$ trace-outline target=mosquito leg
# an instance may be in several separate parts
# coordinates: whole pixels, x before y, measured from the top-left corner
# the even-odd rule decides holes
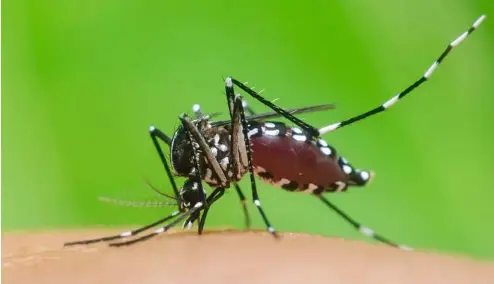
[[[238,87],[254,98],[284,117],[294,123],[300,127],[309,134],[314,137],[319,137],[319,130],[296,117],[291,114],[287,111],[271,102],[266,99],[250,88],[246,86],[242,83],[235,79],[228,76],[225,81],[226,87],[227,89],[231,89],[231,93],[234,93],[233,86],[234,85]]]
[[[122,242],[114,243],[110,243],[109,246],[114,247],[126,246],[129,245],[134,244],[138,242],[144,241],[156,236],[167,231],[181,221],[187,217],[193,214],[197,211],[203,208],[203,202],[198,202],[187,212],[183,213],[180,216],[170,223],[162,227],[151,233],[132,240]]]
[[[270,223],[261,205],[258,194],[252,162],[252,154],[251,150],[250,141],[248,137],[248,126],[242,105],[242,98],[238,95],[235,100],[235,108],[239,110],[240,118],[242,129],[244,143],[245,147],[245,151],[247,158],[247,166],[250,173],[250,177],[252,193],[253,201],[262,217],[263,220],[269,232],[271,232],[274,237],[278,237],[277,233]],[[227,92],[227,96],[233,94],[233,88],[232,79],[228,77],[225,83]],[[232,120],[235,117],[232,113]]]
[[[115,240],[118,239],[124,238],[136,235],[148,229],[163,223],[173,218],[179,214],[180,213],[179,211],[175,211],[170,215],[153,223],[132,231],[130,231],[124,232],[118,235],[111,236],[100,238],[95,239],[85,240],[70,242],[65,243],[64,246],[82,245],[95,243]]]
[[[342,127],[347,126],[361,120],[384,111],[403,98],[408,94],[418,87],[423,83],[429,79],[429,78],[439,65],[453,49],[466,39],[474,30],[476,30],[485,18],[487,16],[483,15],[477,19],[468,30],[463,33],[448,45],[439,57],[433,63],[422,76],[422,77],[409,86],[405,89],[381,105],[364,113],[358,115],[346,120],[340,122],[334,123],[319,129],[319,132],[321,135],[325,133],[330,132]]]
[[[397,245],[397,244],[382,236],[378,234],[371,229],[359,223],[352,218],[320,194],[315,195],[324,203],[349,223],[357,230],[364,235],[372,238],[378,241],[391,246],[405,250],[413,250],[406,246],[401,245]]]
[[[207,215],[210,208],[212,204],[218,200],[224,195],[225,189],[226,188],[216,188],[207,199],[207,205],[204,209],[201,217],[200,220],[198,228],[198,234],[201,235],[203,231]]]
[[[243,105],[244,112],[247,116],[251,116],[256,114],[256,113],[248,104],[246,100],[243,100],[242,103],[242,107]]]
[[[472,25],[469,30],[466,31],[448,45],[448,46],[433,64],[429,68],[422,77],[404,90],[393,97],[380,106],[371,110],[346,120],[328,125],[318,130],[312,126],[295,117],[285,110],[272,103],[261,96],[256,92],[234,78],[227,77],[225,81],[227,86],[231,86],[235,85],[265,105],[294,123],[307,133],[314,137],[318,137],[323,134],[333,131],[344,126],[346,126],[381,112],[388,108],[426,81],[432,74],[438,66],[454,47],[458,46],[463,41],[475,30],[478,28],[486,16],[482,14]]]
[[[159,129],[154,127],[155,126],[151,126],[149,130],[154,145],[160,157],[160,159],[164,167],[167,174],[176,198],[177,199],[177,203],[180,204],[181,202],[180,197],[174,178],[167,161],[163,152],[159,144],[158,139],[164,142],[168,145],[171,145],[171,139]]]
[[[240,187],[237,183],[234,183],[235,188],[238,195],[240,199],[241,203],[243,207],[244,216],[245,220],[245,226],[247,230],[250,229],[251,225],[250,215],[249,214],[246,204],[246,199]]]

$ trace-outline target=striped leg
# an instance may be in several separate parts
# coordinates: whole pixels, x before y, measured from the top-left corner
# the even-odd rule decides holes
[[[235,188],[240,199],[241,203],[243,207],[244,216],[245,220],[245,227],[248,231],[249,228],[250,230],[251,224],[250,216],[246,205],[246,200],[245,196],[241,190],[239,185],[236,183],[234,183]]]
[[[320,129],[319,130],[320,135],[333,131],[337,129],[354,123],[376,114],[384,111],[411,92],[413,90],[429,79],[429,78],[435,70],[448,54],[457,46],[462,42],[475,30],[476,30],[485,18],[487,16],[483,15],[478,18],[468,30],[463,33],[448,45],[447,47],[439,57],[427,70],[422,77],[402,91],[378,107],[366,112],[346,120],[326,126]]]
[[[366,236],[370,237],[378,241],[391,246],[399,248],[403,250],[413,250],[406,246],[401,245],[397,245],[397,244],[382,236],[378,234],[371,229],[359,223],[345,213],[333,204],[323,196],[319,194],[320,195],[315,195],[320,198],[322,202],[326,204],[326,205],[333,210],[349,223],[356,229],[361,233]]]
[[[210,205],[216,201],[223,196],[224,192],[224,188],[217,188],[210,195],[205,202],[201,201],[197,201],[194,206],[170,223],[158,229],[153,232],[138,238],[131,240],[122,242],[112,243],[108,246],[117,247],[131,245],[139,242],[147,240],[167,231],[186,218],[189,217],[189,218],[197,213],[202,209],[208,210]],[[197,188],[201,182],[200,179],[190,179],[184,184],[192,186],[187,186],[187,190],[193,193],[197,193]],[[201,234],[204,226],[206,216],[204,215],[200,220],[199,229],[198,233]],[[197,194],[193,200],[197,200]],[[205,207],[204,204],[209,204]],[[202,199],[202,195],[200,198]]]
[[[235,115],[240,115],[240,122],[242,125],[242,129],[246,154],[249,173],[251,184],[252,195],[253,201],[257,208],[268,230],[274,237],[278,237],[278,236],[274,228],[270,223],[261,205],[258,194],[252,162],[252,152],[249,138],[248,133],[248,125],[242,104],[242,98],[239,96],[235,97],[233,85],[234,79],[227,77],[225,81],[225,86],[227,98],[230,104],[230,100],[233,108],[232,111],[232,121]],[[233,97],[232,101],[229,99]]]
[[[162,227],[151,233],[135,239],[127,241],[115,243],[110,243],[109,246],[116,247],[125,246],[137,243],[138,242],[144,241],[156,236],[167,231],[178,223],[185,219],[187,217],[193,214],[197,211],[203,208],[204,203],[202,202],[198,202],[188,211],[179,216],[179,217],[172,222]]]
[[[163,223],[171,219],[176,216],[181,212],[179,211],[175,211],[170,215],[153,223],[132,231],[130,231],[124,232],[118,235],[111,236],[94,239],[69,242],[65,243],[64,246],[83,245],[101,242],[111,241],[114,240],[128,237],[136,235],[148,229]]]

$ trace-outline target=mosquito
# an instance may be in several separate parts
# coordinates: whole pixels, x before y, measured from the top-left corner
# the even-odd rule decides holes
[[[173,227],[185,218],[189,217],[183,224],[182,228],[188,227],[190,229],[195,221],[200,219],[198,233],[201,234],[203,230],[206,218],[210,205],[217,201],[224,193],[224,188],[217,188],[208,196],[202,185],[202,180],[204,176],[200,171],[205,167],[205,163],[200,164],[200,158],[198,146],[191,147],[193,139],[190,132],[186,132],[179,134],[180,128],[176,131],[173,139],[169,137],[158,129],[150,127],[150,135],[152,140],[160,157],[172,187],[175,197],[162,192],[147,181],[148,186],[160,195],[175,201],[173,202],[146,202],[124,201],[106,198],[100,198],[101,201],[128,206],[142,206],[161,207],[173,205],[178,205],[178,210],[163,218],[152,223],[131,231],[126,231],[116,235],[79,241],[66,242],[63,246],[85,245],[102,242],[109,242],[137,235],[149,229],[157,226],[173,219],[177,216],[177,219],[157,230],[153,234],[145,236],[141,239],[137,239],[121,243],[110,243],[110,246],[119,246],[132,244],[141,240],[147,239],[159,233],[164,232]],[[184,176],[188,177],[179,191],[175,181],[175,177],[180,175],[176,169],[181,167],[174,163],[172,158],[172,162],[174,173],[172,172],[159,143],[159,139],[164,142],[171,148],[171,153],[184,151],[191,154],[192,159],[189,174]],[[333,104],[318,105],[288,109],[286,111],[294,115],[309,112],[321,111],[335,108]],[[238,184],[235,181],[234,186],[237,192],[241,202],[245,219],[245,228],[250,229],[250,219],[246,204],[246,199]],[[205,123],[218,114],[203,115],[198,105],[194,105],[193,109],[196,115],[196,119],[191,123]],[[280,114],[273,112],[258,114],[252,114],[246,118],[250,121],[255,121],[270,118],[279,117]],[[181,145],[185,143],[186,147],[181,150],[174,149],[175,142]],[[224,125],[226,121],[218,122],[218,125]],[[202,208],[204,212],[201,219],[200,213]],[[181,120],[184,124],[185,119],[181,116]],[[209,124],[207,128],[213,128]],[[245,103],[244,101],[244,106],[248,108]],[[207,168],[205,172],[209,172]]]
[[[185,218],[190,222],[198,218],[198,213],[203,209],[203,214],[200,218],[198,233],[202,232],[207,213],[211,205],[223,195],[224,191],[234,184],[245,207],[245,199],[237,184],[247,173],[250,178],[252,198],[269,232],[274,236],[278,236],[276,231],[269,221],[259,198],[255,177],[289,191],[312,194],[362,234],[388,245],[406,250],[411,248],[396,243],[358,222],[327,199],[322,193],[345,191],[352,187],[363,187],[371,181],[374,174],[371,170],[358,169],[351,164],[320,136],[385,111],[430,78],[433,73],[451,51],[468,37],[482,22],[486,16],[482,14],[468,30],[452,41],[421,77],[406,88],[377,107],[348,119],[318,128],[310,125],[298,118],[291,112],[280,107],[266,99],[245,84],[232,77],[225,78],[225,90],[230,119],[225,121],[212,121],[210,117],[201,113],[200,108],[196,108],[196,120],[183,113],[179,116],[181,123],[171,138],[153,125],[150,129],[150,133],[172,185],[175,195],[179,201],[180,197],[172,175],[185,177],[193,184],[188,187],[196,187],[203,197],[173,222],[162,227],[151,233],[132,240],[110,244],[116,246],[132,244],[158,235]],[[279,121],[267,121],[266,117],[256,120],[246,116],[246,110],[250,112],[241,95],[235,95],[235,86],[273,111],[293,123],[294,127]],[[158,139],[170,146],[172,173],[159,144]],[[215,189],[207,199],[202,185],[202,180]]]

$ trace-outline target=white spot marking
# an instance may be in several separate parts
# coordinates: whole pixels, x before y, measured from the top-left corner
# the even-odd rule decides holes
[[[409,251],[413,251],[413,249],[407,246],[403,245],[399,245],[399,248],[402,250]]]
[[[262,167],[258,166],[257,167],[256,165],[255,169],[258,173],[262,173],[267,171]]]
[[[203,203],[201,202],[197,202],[194,206],[194,208],[198,208],[203,206]]]
[[[124,232],[120,234],[120,237],[125,237],[132,236],[132,232],[130,231],[126,231],[128,232]]]
[[[437,61],[435,61],[426,72],[424,75],[424,78],[428,79],[435,70],[439,64]]]
[[[382,106],[386,109],[388,108],[394,104],[399,100],[399,95],[400,94],[396,95],[384,103]]]
[[[320,150],[326,155],[331,155],[332,152],[330,148],[328,147],[321,147]]]
[[[328,144],[325,140],[319,139],[318,142],[320,145],[324,147],[328,147]]]
[[[292,128],[292,132],[296,133],[297,134],[303,134],[303,131],[301,129],[297,128]]]
[[[156,128],[154,127],[156,126],[150,126],[149,128],[149,132],[154,132]]]
[[[212,170],[208,168],[206,170],[206,174],[205,176],[206,180],[211,180],[212,174]]]
[[[275,230],[273,227],[268,227],[268,231],[272,233],[276,231]]]
[[[231,88],[233,86],[232,79],[229,77],[228,76],[225,80],[225,83],[227,87]]]
[[[361,178],[365,181],[366,181],[370,178],[370,174],[366,171],[362,171],[360,174]]]
[[[198,183],[196,182],[194,182],[192,188],[193,189],[198,189]]]
[[[228,177],[231,177],[229,178],[233,177],[233,172],[232,171],[228,171]]]
[[[339,123],[335,123],[327,126],[320,129],[319,130],[320,135],[333,131],[338,128],[341,124],[341,122],[337,122]]]
[[[343,170],[346,174],[350,174],[353,170],[352,167],[351,167],[348,165],[343,165]]]
[[[317,185],[310,183],[308,186],[308,190],[307,188],[306,192],[313,193],[318,187]]]
[[[163,227],[158,229],[154,232],[158,234],[160,233],[163,233],[165,230]]]
[[[265,134],[272,136],[278,136],[278,135],[280,131],[277,129],[273,130],[267,130],[266,129]]]
[[[318,188],[318,186],[314,184],[310,183],[308,187],[309,190],[314,190]]]
[[[466,30],[465,32],[452,42],[451,43],[450,45],[453,47],[455,47],[461,43],[468,35],[468,33]]]
[[[248,137],[250,138],[252,136],[257,134],[258,132],[258,128],[253,128],[255,129],[251,129],[248,133]]]
[[[192,229],[193,223],[189,221],[188,223],[187,221],[187,229],[190,230]]]
[[[307,140],[307,137],[304,135],[294,135],[292,136],[295,140],[303,142]]]
[[[346,183],[339,181],[338,181],[334,183],[338,186],[336,190],[337,192],[341,192],[346,186]]]
[[[475,28],[479,28],[478,27],[483,21],[486,17],[486,15],[483,15],[477,19],[472,26]]]
[[[227,146],[223,144],[219,144],[218,147],[219,150],[223,152],[225,152],[229,149],[228,148]]]
[[[283,178],[279,181],[279,185],[281,186],[287,184],[291,183],[290,182],[290,180]]]
[[[220,164],[223,170],[226,170],[228,166],[229,162],[229,158],[227,157],[223,157],[225,158],[221,159]]]
[[[270,122],[267,122],[263,125],[266,125],[264,126],[270,128],[274,128],[277,126],[275,124]]]
[[[217,146],[219,142],[220,138],[219,134],[217,134],[214,136],[214,140],[215,146]]]
[[[211,147],[211,151],[212,155],[216,157],[218,152],[217,148],[213,147]]]
[[[261,204],[259,200],[254,200],[254,204],[258,207],[261,207]]]
[[[194,104],[192,108],[192,109],[194,113],[198,113],[200,110],[200,105],[198,104]]]
[[[374,237],[375,236],[375,232],[371,229],[367,227],[363,226],[361,226],[360,225],[359,230],[363,235],[370,237]]]
[[[340,157],[342,162],[345,164],[348,164],[348,162],[344,157]]]

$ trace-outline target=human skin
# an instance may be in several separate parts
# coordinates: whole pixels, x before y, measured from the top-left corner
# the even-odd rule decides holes
[[[201,237],[191,232],[174,232],[161,235],[153,239],[127,247],[113,248],[104,243],[63,248],[64,242],[115,234],[118,230],[86,229],[82,230],[3,233],[2,238],[2,283],[116,283],[120,284],[131,283],[237,283],[312,283],[350,284],[423,283],[473,284],[494,283],[494,263],[483,262],[458,256],[412,251],[404,251],[382,245],[296,233],[284,233],[281,239],[275,240],[269,233],[252,231],[247,232],[231,230],[206,231]]]

